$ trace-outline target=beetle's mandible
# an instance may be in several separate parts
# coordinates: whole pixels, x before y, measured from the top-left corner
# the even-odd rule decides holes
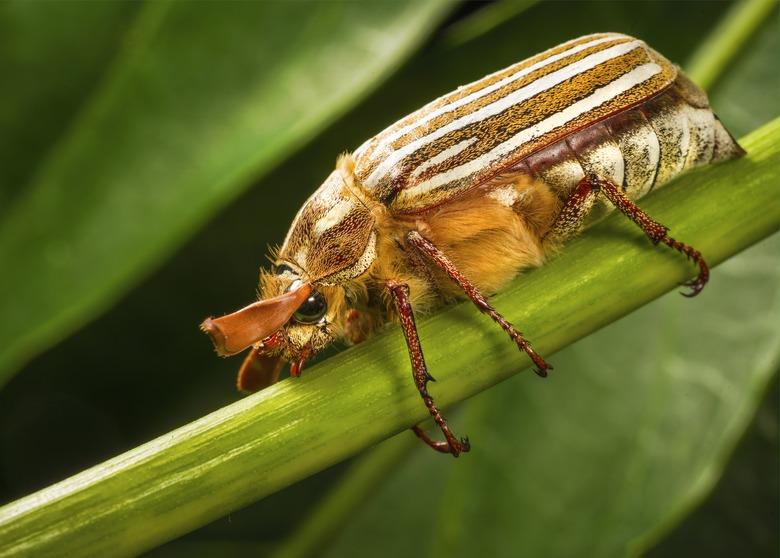
[[[440,97],[338,159],[336,168],[300,209],[270,271],[260,271],[261,300],[225,317],[204,320],[201,328],[210,335],[220,355],[229,355],[250,349],[237,377],[239,388],[253,392],[277,381],[283,362],[291,362],[291,375],[299,376],[305,360],[338,338],[356,344],[389,319],[399,323],[406,337],[415,384],[445,439],[438,442],[414,425],[415,433],[434,449],[456,456],[469,450],[469,441],[455,436],[427,390],[429,376],[415,325],[414,313],[464,295],[491,317],[532,361],[541,377],[551,368],[523,336],[492,307],[484,294],[498,291],[523,268],[542,265],[549,254],[599,214],[617,208],[641,228],[654,244],[664,244],[688,256],[698,267],[698,275],[688,283],[690,297],[698,293],[708,280],[709,270],[700,252],[668,235],[668,231],[633,202],[691,167],[738,157],[744,152],[711,111],[706,95],[673,64],[636,38],[607,32],[572,40]]]

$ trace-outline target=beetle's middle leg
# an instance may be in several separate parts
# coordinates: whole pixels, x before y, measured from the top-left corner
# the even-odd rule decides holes
[[[444,435],[447,441],[436,441],[431,438],[417,425],[412,428],[416,435],[437,451],[444,453],[449,453],[456,457],[461,453],[468,452],[470,448],[468,438],[457,439],[448,426],[446,420],[434,402],[427,389],[427,383],[435,379],[428,373],[417,331],[412,308],[409,298],[409,286],[403,283],[389,281],[386,286],[393,299],[405,337],[411,362],[414,380],[424,402],[434,420]]]
[[[488,314],[532,360],[536,366],[535,371],[539,376],[545,377],[552,368],[532,347],[519,331],[494,309],[485,296],[455,266],[451,260],[432,243],[416,231],[412,231],[407,234],[406,240],[409,244],[429,259],[445,272],[463,291],[476,306],[484,313]]]
[[[662,243],[680,252],[697,264],[700,272],[695,279],[688,281],[683,285],[691,288],[690,292],[681,294],[690,297],[696,296],[706,284],[709,278],[709,267],[700,253],[692,247],[675,239],[668,235],[668,228],[653,219],[633,202],[620,187],[608,180],[593,176],[582,179],[571,193],[545,240],[555,240],[569,236],[580,228],[599,191],[619,210],[641,228],[654,244]]]

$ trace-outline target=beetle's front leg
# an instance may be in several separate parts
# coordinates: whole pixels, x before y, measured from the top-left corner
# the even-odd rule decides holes
[[[393,299],[405,337],[411,362],[414,380],[420,394],[432,417],[441,430],[447,441],[436,441],[432,439],[421,429],[417,426],[413,427],[415,434],[428,444],[432,448],[443,453],[449,453],[456,457],[461,453],[469,451],[470,445],[467,438],[457,439],[448,426],[446,420],[434,402],[427,389],[427,383],[435,379],[428,373],[416,327],[413,311],[409,299],[409,286],[403,283],[390,281],[385,285]]]
[[[456,268],[452,261],[431,242],[425,238],[417,231],[412,231],[407,234],[406,240],[415,249],[433,262],[449,276],[463,291],[474,304],[484,313],[488,314],[532,360],[536,366],[535,371],[539,376],[545,377],[552,368],[532,347],[519,331],[492,307],[485,296]]]

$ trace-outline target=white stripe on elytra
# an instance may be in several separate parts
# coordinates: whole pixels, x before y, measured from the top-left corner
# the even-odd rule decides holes
[[[456,144],[444,150],[435,156],[427,160],[416,168],[411,174],[412,179],[418,176],[428,168],[439,164],[453,157],[477,141],[477,137],[471,137]]]
[[[550,73],[507,95],[475,111],[453,121],[387,155],[366,180],[365,185],[370,189],[375,188],[381,179],[396,167],[403,158],[427,145],[446,134],[499,113],[512,106],[527,100],[579,74],[584,73],[603,63],[627,53],[644,45],[640,40],[626,43],[622,43],[592,54],[562,68]]]
[[[608,36],[577,45],[567,50],[543,59],[532,65],[502,79],[484,88],[478,90],[462,98],[456,100],[433,111],[405,126],[382,138],[381,142],[377,144],[374,153],[381,153],[381,146],[389,144],[396,140],[415,128],[443,114],[453,111],[486,95],[541,68],[581,51],[603,43],[626,37],[619,34],[611,34]],[[498,72],[481,78],[487,81]]]
[[[532,126],[528,127],[483,155],[448,171],[434,176],[418,185],[400,191],[397,201],[401,202],[449,183],[466,177],[484,168],[524,144],[566,124],[581,115],[603,104],[660,73],[663,69],[656,63],[647,63],[633,69],[619,78],[596,90],[590,95]]]

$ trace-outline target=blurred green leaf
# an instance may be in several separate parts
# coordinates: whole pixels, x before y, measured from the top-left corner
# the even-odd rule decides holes
[[[0,261],[7,262],[0,283],[2,291],[13,295],[2,298],[0,333],[0,384],[23,362],[102,311],[258,176],[314,135],[396,67],[447,13],[448,1],[419,3],[409,0],[394,3],[150,2],[145,4],[105,82],[67,135],[39,168],[32,184],[8,211],[0,229]]]
[[[539,1],[540,0],[501,0],[493,3],[486,3],[474,13],[457,21],[445,30],[443,39],[448,46],[455,47],[466,43],[475,38],[490,32],[491,30],[512,19]]]
[[[712,102],[722,120],[728,124],[730,130],[738,136],[758,127],[780,113],[780,105],[774,95],[766,92],[780,91],[780,73],[776,69],[777,55],[780,50],[780,36],[777,17],[780,10],[780,4],[776,4],[774,16],[769,18],[763,27],[755,30],[745,52],[740,56],[735,64],[717,81],[711,96]]]
[[[0,3],[0,75],[4,81],[0,92],[0,217],[7,210],[11,200],[23,190],[37,166],[74,118],[88,93],[96,86],[110,60],[116,55],[127,28],[140,5],[136,2],[30,2],[23,0],[8,0]]]
[[[780,469],[780,387],[778,370],[772,385],[768,388],[763,401],[746,436],[742,439],[722,478],[706,502],[647,554],[647,558],[676,558],[680,556],[706,556],[710,558],[730,558],[742,556],[775,558],[780,554],[777,526],[780,522],[780,477],[777,473]]]
[[[723,69],[743,48],[744,44],[750,40],[761,23],[766,21],[771,12],[777,9],[777,0],[742,0],[735,3],[719,24],[710,34],[706,41],[701,44],[686,66],[689,76],[704,89],[709,90],[719,77],[723,75]]]
[[[39,492],[0,508],[0,536],[7,554],[61,552],[133,554],[170,539],[332,465],[426,418],[427,412],[408,376],[408,355],[398,329],[381,334],[310,369],[303,378],[284,381]],[[550,354],[661,295],[692,273],[688,265],[672,251],[650,249],[642,232],[621,215],[613,215],[570,244],[566,253],[514,282],[493,300],[509,320],[521,324],[540,352]],[[743,139],[748,156],[740,160],[692,172],[655,193],[645,204],[649,213],[674,226],[675,232],[701,249],[713,266],[780,228],[780,206],[769,203],[778,196],[780,157],[780,118]],[[499,328],[492,327],[466,302],[419,321],[428,363],[438,376],[434,395],[444,408],[510,377],[528,364]],[[592,385],[581,375],[591,393],[587,410],[611,423],[620,438],[624,416],[611,414],[619,407],[617,401],[599,416],[592,404],[610,393],[611,384]],[[730,401],[745,414],[744,398],[761,391],[762,368],[744,373],[747,390],[735,391]],[[718,404],[731,385],[716,375],[704,405]],[[741,329],[757,333],[759,342],[775,342],[778,335],[767,335],[764,321],[754,318]],[[541,401],[567,392],[549,389],[564,378],[537,390]],[[676,366],[661,387],[669,388],[673,379],[687,384],[687,377]],[[675,394],[649,390],[649,403],[657,404],[661,395],[676,403]],[[664,417],[662,408],[630,408],[632,412]],[[777,263],[750,271],[775,278]],[[661,423],[674,434],[684,413]],[[571,427],[568,436],[577,434],[577,423],[551,421],[551,425]],[[651,377],[634,377],[634,386],[652,385]],[[614,350],[634,356],[635,344]],[[528,461],[546,466],[552,463],[536,456]],[[774,357],[768,349],[758,356],[766,362]],[[779,300],[762,300],[764,311]],[[737,192],[732,185],[737,176],[743,184]],[[484,433],[486,448],[490,447],[490,431]],[[683,433],[673,442],[691,441]],[[692,377],[703,382],[708,377],[700,373]],[[454,504],[449,512],[467,512]],[[382,550],[391,548],[393,541],[384,541]],[[418,507],[419,501],[411,496],[407,501]],[[622,448],[609,447],[616,455]]]

